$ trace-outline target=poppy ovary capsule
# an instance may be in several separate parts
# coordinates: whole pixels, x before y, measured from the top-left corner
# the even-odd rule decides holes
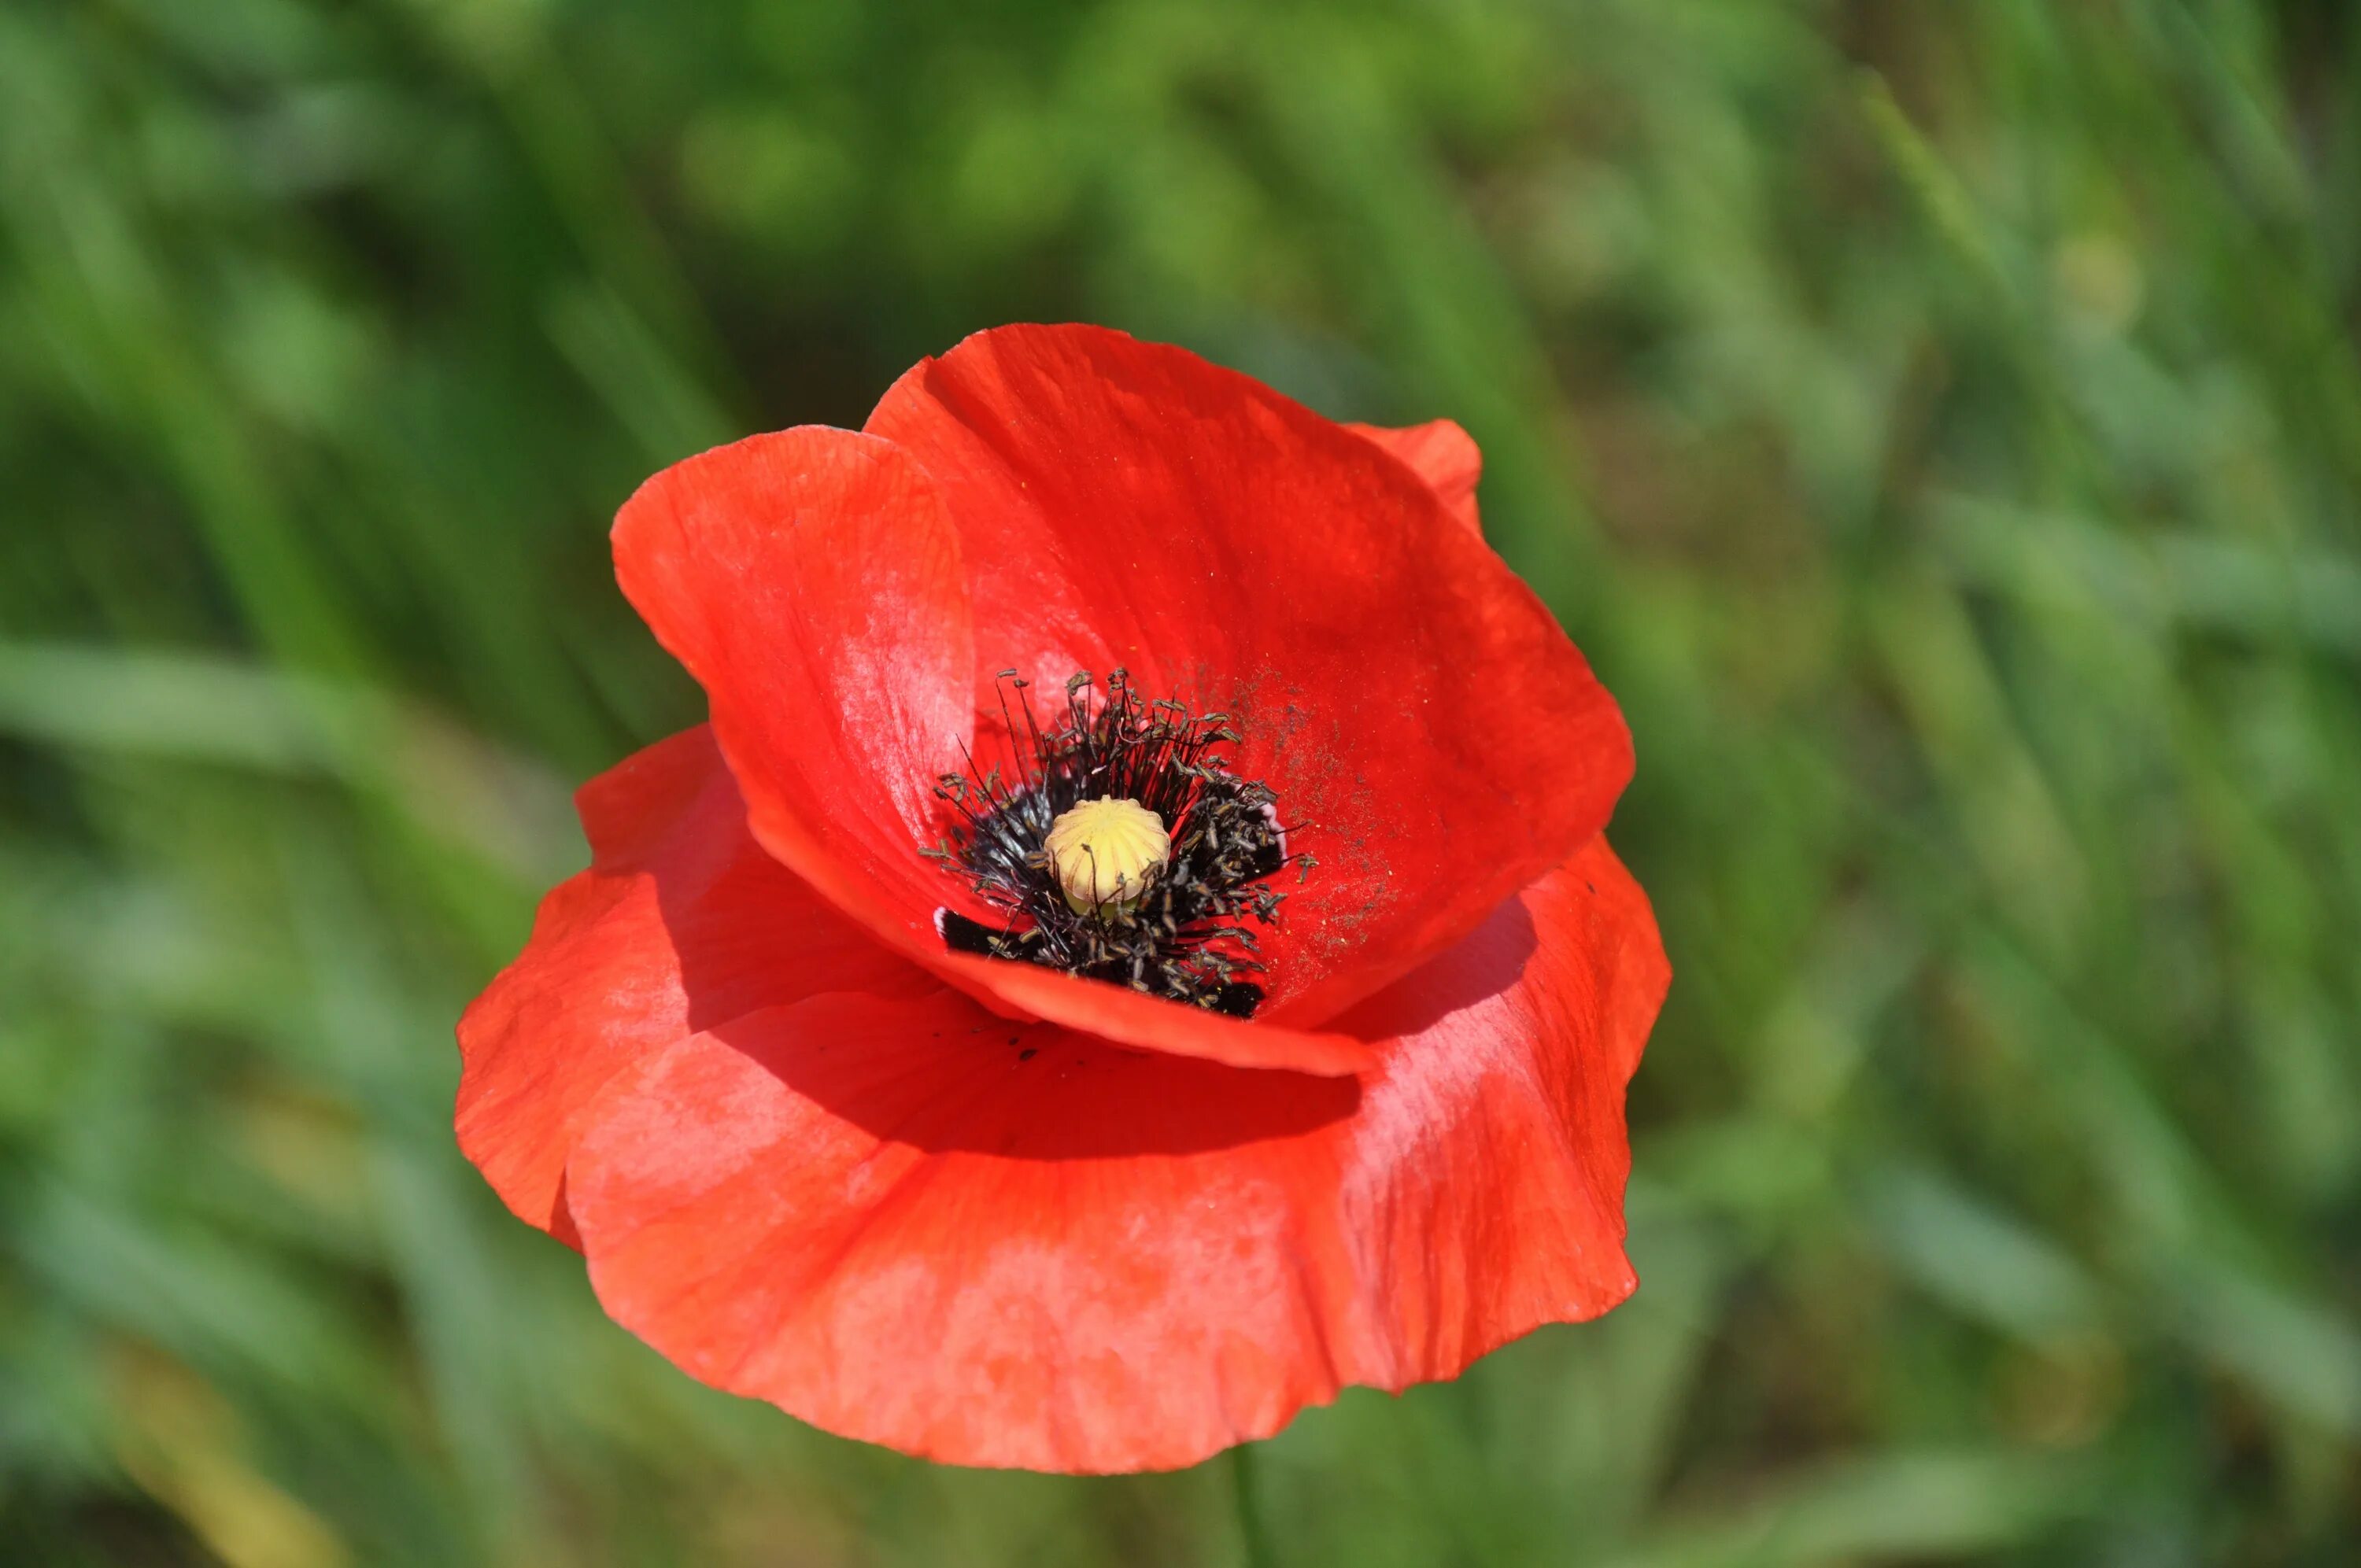
[[[1049,865],[1070,907],[1079,914],[1112,918],[1128,916],[1170,859],[1171,842],[1159,815],[1130,799],[1104,798],[1081,802],[1059,816],[1051,825],[1044,844]]]

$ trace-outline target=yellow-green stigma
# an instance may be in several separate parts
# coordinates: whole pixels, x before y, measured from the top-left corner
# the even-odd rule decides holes
[[[1108,919],[1128,918],[1151,883],[1170,861],[1171,843],[1162,818],[1154,811],[1130,799],[1101,798],[1081,802],[1059,816],[1051,825],[1044,844],[1050,869],[1069,906],[1076,913]]]

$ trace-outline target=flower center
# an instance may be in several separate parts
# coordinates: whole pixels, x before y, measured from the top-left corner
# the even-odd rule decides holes
[[[1170,862],[1172,843],[1159,815],[1130,799],[1102,798],[1083,801],[1062,813],[1052,823],[1044,843],[1050,869],[1071,910],[1104,919],[1129,918],[1155,877]]]
[[[942,775],[936,793],[950,807],[944,840],[929,850],[1003,918],[996,927],[944,908],[937,920],[947,947],[1038,965],[1246,1017],[1262,1001],[1256,927],[1274,923],[1282,895],[1266,883],[1289,863],[1308,873],[1312,857],[1290,852],[1273,792],[1262,783],[1235,777],[1219,749],[1238,739],[1221,714],[1193,716],[1179,701],[1144,701],[1120,669],[1110,674],[1103,700],[1087,673],[1067,682],[1065,713],[1046,727],[1035,717],[1025,680],[1004,672],[1003,715],[1016,764]]]

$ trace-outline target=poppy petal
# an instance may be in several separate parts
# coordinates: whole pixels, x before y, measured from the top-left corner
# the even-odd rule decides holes
[[[1235,1017],[1034,965],[961,954],[943,954],[931,964],[1001,1015],[1026,1021],[1045,1020],[1119,1044],[1221,1063],[1234,1068],[1275,1069],[1322,1076],[1345,1076],[1370,1069],[1378,1059],[1367,1042],[1347,1033],[1289,1027]]]
[[[687,1039],[616,1080],[596,1106],[567,1177],[594,1285],[609,1314],[703,1381],[774,1402],[828,1430],[952,1463],[1095,1473],[1174,1467],[1270,1431],[1348,1384],[1399,1388],[1442,1376],[1541,1323],[1596,1316],[1631,1290],[1620,1201],[1628,1167],[1621,1095],[1667,975],[1646,902],[1600,839],[1495,914],[1477,933],[1356,1012],[1356,1025],[1397,1032],[1379,1071],[1359,1080],[1237,1070],[1181,1058],[1116,1051],[1053,1025],[1010,1026],[950,992],[901,1001],[836,994],[755,1013]]]
[[[967,749],[974,718],[966,693],[974,654],[959,546],[928,477],[888,442],[818,426],[744,439],[671,466],[645,483],[620,510],[612,534],[619,583],[657,637],[707,690],[716,737],[741,787],[756,839],[881,938],[914,954],[941,946],[931,924],[945,878],[919,851],[939,836],[934,780]]]
[[[1316,1027],[1473,930],[1493,908],[1598,833],[1631,770],[1631,740],[1617,707],[1542,603],[1406,465],[1382,457],[1372,442],[1196,355],[1094,327],[1012,326],[981,334],[909,372],[885,395],[865,428],[904,447],[933,477],[960,538],[975,627],[990,629],[978,674],[1014,666],[1054,691],[1071,671],[1126,667],[1145,690],[1235,716],[1236,772],[1269,782],[1319,869],[1289,892],[1283,920],[1265,939],[1268,1024]]]
[[[947,951],[935,919],[959,885],[921,851],[941,837],[934,782],[966,755],[973,725],[970,618],[960,549],[927,476],[889,442],[854,433],[804,427],[739,442],[675,464],[647,482],[622,508],[613,531],[618,576],[628,598],[708,694],[715,734],[743,794],[756,840],[883,942],[1000,1011],[1064,1022],[1138,1046],[1247,1065],[1343,1074],[1367,1065],[1367,1048],[1346,1037],[1268,1028],[1037,968]]]
[[[563,1190],[563,1168],[590,1103],[614,1075],[680,1039],[757,1008],[793,1002],[824,989],[904,993],[934,987],[932,978],[881,947],[759,847],[747,830],[745,810],[707,726],[697,727],[639,752],[583,786],[576,798],[593,852],[592,865],[545,896],[526,947],[465,1013],[456,1030],[464,1061],[456,1117],[460,1146],[518,1216],[576,1245]]]
[[[1481,449],[1462,427],[1449,420],[1436,420],[1414,426],[1396,428],[1354,423],[1345,427],[1385,449],[1423,479],[1447,510],[1480,537],[1481,530],[1476,494],[1482,469]]]

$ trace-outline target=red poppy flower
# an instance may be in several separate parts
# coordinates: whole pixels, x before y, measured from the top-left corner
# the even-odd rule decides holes
[[[613,537],[624,592],[708,694],[712,721],[626,760],[579,795],[594,863],[546,898],[527,947],[461,1020],[460,1144],[515,1212],[581,1250],[607,1311],[694,1376],[840,1432],[955,1463],[1085,1472],[1180,1466],[1278,1428],[1343,1387],[1441,1379],[1533,1326],[1603,1313],[1634,1288],[1623,1250],[1624,1094],[1669,975],[1645,898],[1600,836],[1631,762],[1622,718],[1570,641],[1478,535],[1474,444],[1446,422],[1401,432],[1340,425],[1192,355],[1095,328],[1017,326],[983,334],[904,376],[859,433],[808,427],[748,439],[665,469],[621,510]]]

